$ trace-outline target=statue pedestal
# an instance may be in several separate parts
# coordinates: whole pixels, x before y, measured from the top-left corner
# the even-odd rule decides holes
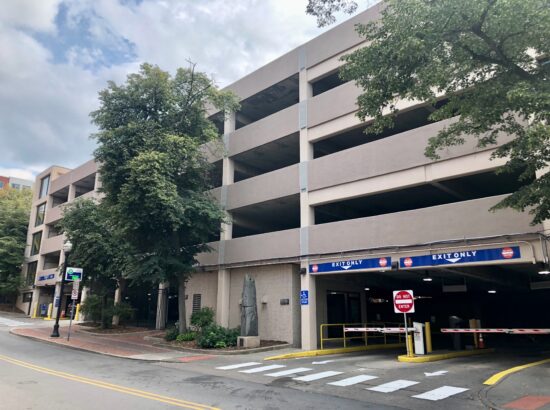
[[[258,336],[239,336],[237,342],[237,346],[240,348],[256,348],[260,346],[260,337]]]

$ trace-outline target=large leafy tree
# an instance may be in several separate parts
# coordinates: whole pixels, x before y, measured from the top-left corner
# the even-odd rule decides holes
[[[525,185],[496,206],[523,210],[529,208],[535,224],[550,218],[550,173],[543,173],[550,157],[550,91],[548,58],[550,54],[550,3],[546,0],[406,0],[386,0],[384,4],[381,20],[358,26],[357,31],[368,42],[368,46],[352,53],[344,59],[347,63],[342,72],[344,79],[353,80],[365,91],[358,99],[360,119],[373,121],[369,131],[379,132],[393,124],[393,120],[398,111],[395,105],[399,99],[435,102],[442,94],[450,98],[447,104],[434,110],[431,119],[435,121],[456,116],[458,120],[431,138],[425,154],[435,159],[442,148],[463,143],[466,135],[474,136],[481,147],[497,143],[499,135],[516,135],[515,139],[498,147],[493,156],[509,159],[502,171],[520,171]],[[310,0],[325,6],[324,11],[333,2],[329,0]],[[529,183],[536,172],[540,177]]]
[[[24,261],[24,253],[26,245],[27,232],[31,207],[32,195],[30,190],[21,190],[9,189],[0,190],[0,296],[14,296],[22,285],[21,266]]]
[[[130,278],[141,280],[147,279],[155,283],[167,281],[178,283],[179,293],[179,327],[182,332],[186,330],[185,300],[185,284],[196,263],[195,256],[200,252],[208,250],[206,243],[218,233],[224,214],[218,203],[209,195],[210,183],[209,173],[210,167],[201,149],[202,145],[218,138],[217,128],[206,117],[207,104],[212,104],[223,111],[236,109],[236,99],[232,94],[218,90],[207,76],[196,71],[194,66],[178,69],[174,77],[155,66],[143,64],[139,72],[128,76],[126,82],[120,86],[110,81],[108,88],[100,92],[100,108],[90,115],[100,131],[94,136],[99,144],[94,156],[100,165],[103,199],[124,239],[134,250],[135,256],[128,268]]]

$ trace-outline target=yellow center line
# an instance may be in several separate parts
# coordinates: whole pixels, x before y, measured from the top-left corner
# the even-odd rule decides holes
[[[539,361],[527,364],[514,367],[500,372],[495,374],[485,381],[483,384],[488,385],[493,385],[497,383],[506,376],[513,373],[535,366],[546,363],[550,363],[550,358]]]
[[[12,358],[6,356],[0,355],[0,360],[36,371],[73,381],[127,394],[172,405],[178,407],[194,410],[220,410],[220,409],[197,403],[178,399],[157,394],[123,386],[113,384],[93,379],[83,377],[35,365],[31,363]]]

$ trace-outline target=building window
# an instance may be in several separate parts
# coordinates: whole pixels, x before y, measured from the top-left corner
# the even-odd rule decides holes
[[[27,268],[26,281],[26,285],[29,286],[33,285],[35,282],[35,278],[37,270],[37,266],[38,262],[34,262],[28,263]]]
[[[61,229],[56,225],[48,225],[48,238],[55,237],[60,235],[63,233]]]
[[[34,255],[38,254],[40,249],[42,235],[42,231],[36,233],[32,235],[31,252],[31,256]]]
[[[42,177],[39,194],[39,199],[45,197],[47,194],[49,189],[50,177],[49,175],[43,178]]]
[[[11,187],[14,189],[19,189],[21,188],[20,184],[15,183],[11,183]]]
[[[32,301],[32,292],[27,292],[22,295],[22,302],[24,303],[28,303]]]
[[[0,189],[3,189],[4,185],[4,182],[2,181],[0,181]]]
[[[192,313],[198,312],[201,308],[201,299],[202,295],[200,294],[193,294],[192,309]]]
[[[42,205],[37,206],[37,210],[35,222],[35,226],[38,226],[44,223],[44,219],[45,213],[46,203],[40,204]]]

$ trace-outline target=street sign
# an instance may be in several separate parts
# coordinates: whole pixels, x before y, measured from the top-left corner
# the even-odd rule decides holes
[[[307,290],[301,290],[300,295],[300,299],[301,305],[308,305],[309,299],[309,291]]]
[[[342,272],[358,270],[365,271],[371,271],[391,270],[392,260],[388,255],[387,257],[381,257],[365,259],[346,260],[312,264],[309,265],[309,272],[315,274],[334,272]]]
[[[80,283],[80,281],[79,280],[75,280],[73,283],[72,291],[71,295],[71,299],[73,300],[77,300],[78,298]]]
[[[412,290],[399,290],[397,291],[393,291],[394,311],[396,313],[415,313],[414,304],[414,298]]]
[[[83,268],[67,267],[66,272],[65,281],[80,281],[82,280],[83,272]]]

